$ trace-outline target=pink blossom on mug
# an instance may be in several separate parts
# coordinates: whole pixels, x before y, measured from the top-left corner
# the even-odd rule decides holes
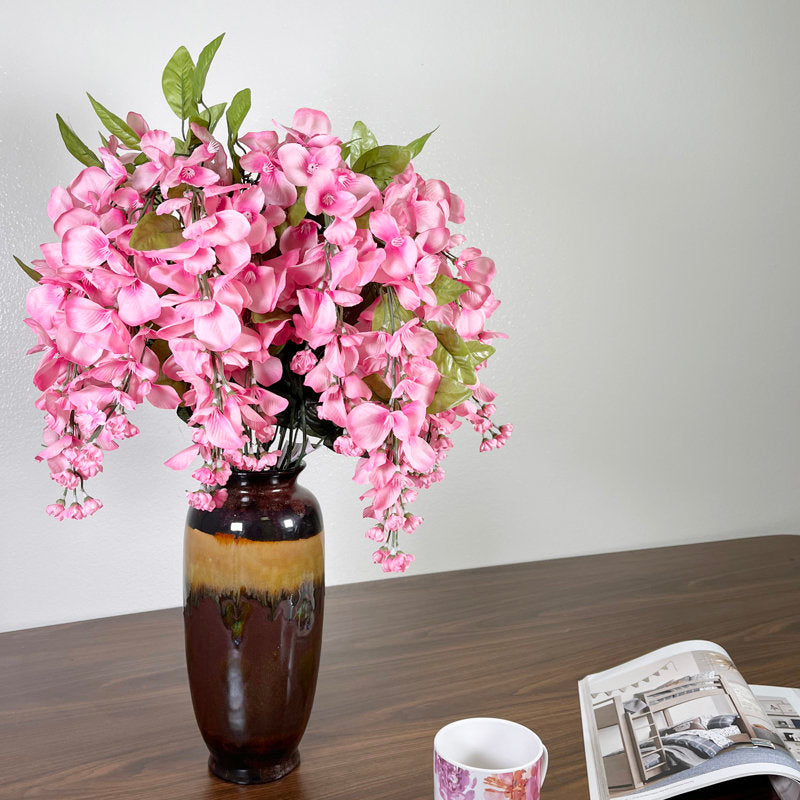
[[[430,133],[404,146],[380,145],[361,121],[339,137],[325,112],[302,107],[279,129],[240,133],[250,100],[207,108],[193,79],[181,93],[165,83],[166,100],[181,120],[179,135],[150,127],[140,113],[103,117],[110,134],[95,153],[58,117],[62,139],[84,167],[69,185],[53,189],[47,208],[56,239],[41,246],[42,258],[22,267],[36,281],[25,304],[40,360],[33,377],[45,426],[39,460],[46,462],[61,494],[45,511],[56,519],[80,519],[100,511],[103,503],[86,493],[85,483],[104,469],[106,453],[139,432],[128,416],[142,402],[174,411],[189,430],[191,444],[164,462],[172,469],[189,469],[200,486],[187,494],[191,507],[209,511],[222,506],[231,470],[293,469],[320,444],[355,460],[354,479],[363,485],[368,538],[380,545],[371,558],[385,572],[404,572],[415,559],[400,548],[402,536],[416,532],[423,520],[407,509],[420,492],[443,479],[442,462],[453,445],[451,434],[466,420],[480,436],[481,453],[504,446],[513,426],[495,424],[496,396],[481,380],[499,334],[485,327],[499,303],[490,287],[497,273],[493,261],[451,228],[464,222],[464,204],[442,180],[422,178],[414,163]],[[473,787],[454,786],[449,800],[469,800]],[[229,135],[215,132],[224,112]]]

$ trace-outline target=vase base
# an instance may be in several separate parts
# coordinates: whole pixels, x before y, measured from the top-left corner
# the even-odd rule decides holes
[[[299,751],[295,750],[292,754],[277,763],[265,767],[243,768],[232,768],[221,763],[212,755],[208,761],[209,770],[215,775],[225,781],[242,785],[247,785],[271,782],[279,780],[298,766],[300,762]]]

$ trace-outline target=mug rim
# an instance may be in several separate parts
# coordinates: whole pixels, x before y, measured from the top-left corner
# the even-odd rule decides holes
[[[508,719],[492,717],[473,717],[454,720],[441,728],[434,736],[434,753],[440,758],[458,768],[474,773],[499,774],[527,769],[541,761],[546,750],[544,743],[536,732],[524,725]],[[462,762],[443,756],[439,751],[440,736],[445,730],[463,725],[468,723],[486,721],[496,722],[525,731],[533,736],[538,747],[538,752],[536,756],[520,765],[512,766],[496,769],[490,769],[471,766]]]

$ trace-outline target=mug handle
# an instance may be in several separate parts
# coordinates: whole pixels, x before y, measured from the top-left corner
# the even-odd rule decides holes
[[[540,790],[544,782],[548,766],[549,757],[548,755],[548,751],[545,745],[542,742],[543,754],[541,760],[542,768],[540,772],[539,783]]]

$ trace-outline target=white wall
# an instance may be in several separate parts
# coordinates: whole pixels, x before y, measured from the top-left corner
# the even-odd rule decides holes
[[[356,118],[365,119],[384,141],[404,142],[440,124],[416,166],[425,176],[444,178],[467,202],[466,235],[498,262],[497,293],[504,303],[491,322],[511,336],[492,361],[485,380],[500,393],[498,417],[514,422],[517,431],[505,451],[478,455],[476,436],[463,429],[447,464],[448,477],[417,503],[427,523],[414,534],[417,573],[576,554],[797,530],[800,519],[800,271],[798,267],[800,196],[800,5],[788,2],[509,2],[409,0],[399,3],[329,2],[233,4],[141,2],[126,8],[73,0],[7,4],[1,38],[0,254],[6,270],[0,288],[0,440],[4,445],[0,579],[0,630],[179,605],[184,491],[193,481],[160,465],[186,442],[185,431],[169,413],[145,407],[135,418],[143,434],[106,458],[106,473],[92,483],[107,508],[85,522],[55,523],[42,510],[57,494],[44,466],[34,463],[42,427],[31,379],[37,357],[22,355],[33,339],[22,322],[28,279],[9,261],[12,251],[29,261],[53,234],[44,210],[51,186],[69,182],[79,167],[61,146],[53,116],[57,110],[88,140],[97,128],[84,90],[121,114],[136,108],[158,127],[175,122],[159,93],[162,66],[180,42],[195,53],[221,30],[228,31],[207,85],[216,102],[249,85],[255,101],[246,129],[260,130],[304,105],[326,109],[344,136]],[[328,581],[338,583],[377,578],[349,460],[326,453],[312,459],[303,481],[321,500],[328,530]]]

